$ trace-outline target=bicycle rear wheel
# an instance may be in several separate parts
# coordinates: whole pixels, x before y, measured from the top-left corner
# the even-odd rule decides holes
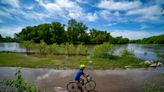
[[[69,82],[67,85],[67,90],[70,92],[76,92],[78,89],[78,84],[75,82]]]
[[[85,88],[89,91],[94,90],[96,86],[96,82],[92,80],[90,81],[85,84]]]

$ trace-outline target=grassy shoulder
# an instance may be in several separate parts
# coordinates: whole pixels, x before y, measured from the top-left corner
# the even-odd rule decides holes
[[[40,68],[58,68],[56,69],[63,68],[71,68],[69,69],[77,68],[81,64],[85,64],[89,67],[87,68],[100,69],[104,69],[121,68],[125,68],[127,66],[131,66],[137,68],[141,67],[145,67],[145,65],[144,64],[140,64],[144,61],[133,57],[113,56],[112,57],[108,59],[102,58],[95,58],[91,59],[87,56],[77,56],[79,55],[74,56],[58,55],[53,55],[43,56],[33,55],[27,56],[22,54],[14,53],[0,53],[0,66],[20,67]]]

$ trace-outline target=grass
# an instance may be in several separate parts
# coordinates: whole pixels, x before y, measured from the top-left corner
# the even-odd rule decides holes
[[[69,56],[69,57],[65,55],[57,55],[43,56],[39,56],[33,55],[27,56],[22,54],[16,53],[0,53],[0,66],[18,67],[22,67],[39,68],[58,68],[56,69],[63,68],[79,68],[77,67],[81,64],[85,64],[88,65],[88,68],[101,69],[121,68],[125,68],[125,66],[140,67],[144,67],[146,66],[140,63],[144,61],[133,57],[126,57],[112,56],[112,58],[108,59],[100,58],[88,59],[87,56]]]
[[[164,88],[160,86],[150,82],[147,81],[143,84],[145,84],[144,87],[144,92],[164,92]]]

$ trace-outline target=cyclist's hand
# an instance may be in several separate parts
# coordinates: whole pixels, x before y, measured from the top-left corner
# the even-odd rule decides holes
[[[89,74],[86,74],[86,77],[89,77]]]

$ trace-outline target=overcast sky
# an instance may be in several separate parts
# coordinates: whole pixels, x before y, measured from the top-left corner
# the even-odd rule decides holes
[[[0,33],[3,37],[6,36],[14,36],[14,33],[16,33],[20,32],[23,27],[37,25],[43,23],[50,23],[54,21],[57,21],[66,24],[69,19],[73,18],[79,21],[81,21],[85,23],[89,28],[96,28],[102,30],[106,30],[111,33],[112,36],[121,36],[126,37],[130,39],[138,39],[155,35],[164,34],[164,16],[161,16],[161,9],[164,8],[164,0],[0,0]]]

